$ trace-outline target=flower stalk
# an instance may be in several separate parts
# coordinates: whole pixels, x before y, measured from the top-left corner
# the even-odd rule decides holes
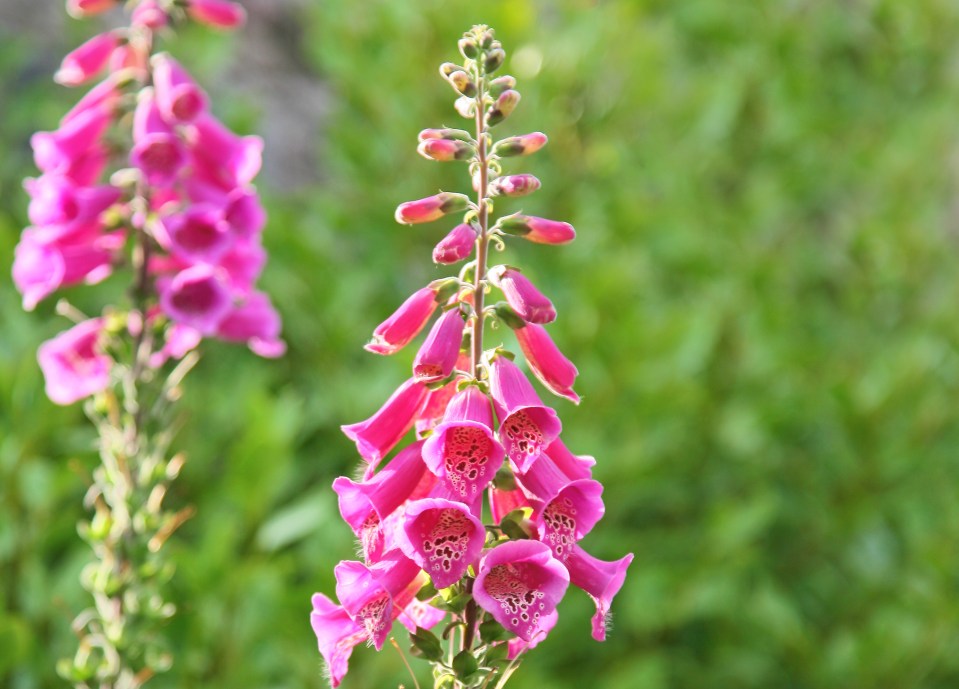
[[[577,545],[603,513],[600,484],[591,479],[592,460],[571,454],[559,438],[563,426],[555,410],[545,405],[506,347],[487,348],[483,331],[488,321],[514,331],[531,370],[548,390],[577,403],[575,366],[560,353],[541,325],[556,320],[554,305],[514,266],[489,266],[490,246],[502,251],[515,236],[546,245],[570,242],[575,234],[570,225],[516,213],[493,222],[494,198],[525,196],[539,189],[539,181],[528,173],[503,177],[500,159],[533,153],[547,142],[540,132],[494,141],[490,130],[507,120],[521,100],[513,76],[491,76],[504,64],[505,52],[488,26],[475,26],[459,42],[463,64],[443,63],[439,72],[458,94],[455,111],[473,123],[473,133],[451,128],[421,130],[417,151],[432,162],[468,162],[475,202],[448,191],[398,205],[394,218],[401,224],[420,225],[463,212],[463,217],[433,249],[434,263],[445,266],[467,261],[456,277],[441,278],[418,290],[375,330],[368,351],[390,356],[411,342],[439,310],[439,315],[414,360],[412,375],[369,419],[341,427],[367,465],[359,482],[341,476],[334,483],[341,514],[359,540],[363,561],[343,561],[335,568],[338,603],[320,593],[314,594],[311,621],[333,688],[342,682],[353,647],[367,640],[379,650],[395,619],[410,630],[411,654],[431,662],[435,689],[503,688],[524,657],[557,624],[557,606],[571,583],[586,591],[597,605],[592,636],[604,640],[610,602],[621,588],[632,554],[611,563],[591,557]],[[506,299],[487,306],[486,294],[498,288]],[[416,440],[402,447],[406,434],[415,427]]]

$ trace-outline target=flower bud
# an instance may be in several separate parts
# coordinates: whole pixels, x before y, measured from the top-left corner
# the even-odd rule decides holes
[[[440,74],[445,78],[449,78],[452,73],[456,71],[461,71],[464,69],[462,67],[450,62],[446,62],[441,64],[439,68]]]
[[[435,195],[421,199],[403,203],[398,206],[395,212],[395,220],[401,224],[416,224],[434,221],[448,214],[464,210],[469,207],[469,199],[463,194],[443,192]]]
[[[490,109],[487,115],[487,122],[488,126],[494,126],[504,120],[513,112],[521,97],[520,92],[510,89],[508,89],[499,96],[494,104]]]
[[[91,79],[106,66],[111,54],[118,45],[120,40],[118,35],[112,31],[99,34],[88,40],[68,54],[63,60],[59,69],[54,76],[54,80],[64,86],[76,86],[82,84]]]
[[[521,174],[503,177],[496,179],[491,186],[492,193],[500,195],[514,197],[529,195],[539,189],[541,185],[540,181],[534,176],[530,174]]]
[[[493,46],[494,38],[494,31],[490,29],[483,32],[479,37],[480,45],[482,49],[487,50]]]
[[[134,8],[132,13],[131,22],[133,26],[144,27],[154,30],[158,30],[167,26],[168,22],[168,16],[165,10],[160,7],[156,0],[144,0]]]
[[[246,13],[242,6],[228,0],[188,0],[187,13],[194,20],[216,28],[231,29],[241,26],[245,22]]]
[[[501,289],[509,304],[523,320],[532,323],[544,324],[554,321],[556,317],[556,312],[550,300],[537,289],[519,270],[505,266],[497,266],[488,271],[492,283]]]
[[[420,142],[437,139],[454,140],[470,142],[472,138],[470,134],[464,130],[444,128],[438,129],[425,129],[420,132],[417,138]]]
[[[466,160],[472,157],[475,152],[473,146],[465,142],[452,140],[440,139],[429,139],[420,143],[417,149],[418,153],[424,157],[433,160],[444,162],[458,160]]]
[[[459,40],[458,45],[460,52],[465,58],[472,59],[477,57],[479,53],[478,45],[475,38],[471,36],[467,36]]]
[[[119,0],[67,0],[66,7],[69,14],[76,18],[81,18],[105,12],[118,4]]]
[[[502,218],[498,224],[498,228],[506,234],[521,237],[535,243],[557,245],[569,243],[575,238],[575,230],[569,223],[550,220],[538,217],[519,214]]]
[[[466,71],[458,70],[451,73],[447,78],[456,91],[463,95],[471,98],[475,96],[477,92],[476,84],[472,81]]]
[[[447,377],[453,372],[459,353],[465,324],[458,306],[443,314],[435,323],[413,361],[413,375],[416,380],[427,382],[439,381]]]
[[[448,265],[457,263],[468,257],[472,251],[476,236],[476,232],[470,224],[460,224],[453,228],[447,236],[437,244],[433,251],[433,259],[435,263]]]
[[[517,340],[530,368],[536,377],[554,394],[565,397],[578,405],[580,399],[573,386],[578,373],[576,366],[562,354],[543,327],[534,323],[528,323],[514,330]]]
[[[494,145],[490,154],[502,157],[510,157],[528,155],[537,151],[545,145],[548,140],[545,134],[538,132],[534,132],[529,134],[505,138]]]
[[[505,52],[500,48],[494,48],[486,54],[485,63],[485,69],[487,74],[491,74],[497,70],[503,63],[505,59]]]
[[[497,98],[505,91],[511,89],[515,89],[516,85],[516,79],[509,75],[504,75],[492,80],[489,85],[489,93],[493,98]]]

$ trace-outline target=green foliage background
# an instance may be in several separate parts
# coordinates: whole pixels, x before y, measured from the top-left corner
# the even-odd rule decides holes
[[[308,623],[310,593],[332,590],[332,565],[354,551],[328,486],[358,460],[337,426],[363,418],[402,380],[413,352],[377,359],[360,350],[371,329],[414,289],[442,273],[427,257],[447,225],[403,228],[391,220],[396,203],[466,183],[465,171],[424,161],[413,152],[417,130],[458,121],[435,66],[454,55],[457,36],[476,21],[492,24],[511,55],[524,100],[504,132],[546,131],[551,145],[509,169],[537,173],[545,188],[522,205],[526,211],[573,222],[580,236],[570,247],[517,246],[508,250],[560,308],[553,336],[580,368],[581,407],[557,400],[571,448],[597,456],[596,476],[606,484],[607,517],[584,544],[601,558],[637,553],[630,576],[616,602],[613,634],[602,646],[588,639],[589,601],[576,590],[562,603],[560,624],[510,683],[515,689],[900,688],[959,687],[959,318],[959,205],[959,5],[951,0],[549,1],[372,1],[306,3],[297,27],[303,63],[331,89],[332,107],[323,139],[302,143],[322,150],[322,182],[303,191],[263,188],[272,217],[265,241],[273,254],[264,280],[285,318],[290,355],[277,362],[260,361],[243,349],[209,342],[183,402],[189,422],[178,443],[190,456],[170,504],[195,505],[199,513],[175,538],[177,618],[168,629],[177,649],[177,666],[154,687],[322,687],[321,664]],[[25,315],[9,282],[0,300],[0,687],[56,687],[53,660],[74,650],[68,622],[86,603],[76,579],[87,552],[76,534],[93,438],[79,408],[57,408],[44,397],[34,349],[63,326],[48,303]],[[9,266],[27,205],[19,179],[34,172],[27,143],[31,130],[49,129],[77,95],[48,82],[59,56],[37,56],[30,37],[0,29],[0,265]],[[222,75],[232,61],[243,60],[242,41],[191,30],[171,48],[212,89],[219,114],[243,132],[257,129],[257,93],[223,95]],[[349,689],[410,685],[396,654],[360,648],[343,686]],[[91,310],[115,285],[70,294]],[[64,51],[94,30],[75,22],[63,38]]]

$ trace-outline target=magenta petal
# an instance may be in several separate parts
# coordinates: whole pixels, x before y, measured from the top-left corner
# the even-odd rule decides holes
[[[253,352],[266,358],[275,358],[282,355],[286,349],[286,345],[280,337],[281,321],[268,296],[260,292],[252,292],[243,303],[233,309],[218,325],[217,336],[227,341],[246,342]]]
[[[374,331],[372,340],[364,347],[369,351],[379,354],[388,355],[392,354],[406,346],[424,327],[438,305],[435,299],[436,293],[432,287],[428,286],[417,291],[403,302],[394,313],[377,327]]]
[[[413,368],[414,378],[426,382],[439,381],[451,375],[458,358],[463,337],[465,322],[458,308],[447,311],[438,318],[414,359]]]
[[[423,457],[429,470],[442,479],[451,495],[464,502],[473,503],[479,498],[502,464],[505,453],[503,446],[496,440],[488,424],[493,420],[488,398],[477,387],[471,386],[456,395],[450,403],[443,420],[426,440],[423,449]]]
[[[362,626],[352,620],[344,608],[335,604],[323,594],[316,593],[312,598],[313,611],[310,616],[311,625],[317,638],[319,650],[324,659],[331,686],[335,688],[340,684],[348,669],[348,662],[353,648],[367,639],[367,632]]]
[[[565,567],[554,558],[547,546],[537,541],[524,540],[506,542],[490,550],[482,557],[473,590],[475,601],[502,625],[528,643],[535,639],[545,617],[552,614],[568,588],[570,578]]]
[[[507,642],[508,646],[508,660],[513,660],[523,653],[537,646],[539,642],[546,638],[548,634],[555,626],[558,620],[558,612],[554,611],[553,613],[541,617],[539,627],[533,635],[532,640],[528,642],[518,637],[512,638]]]
[[[580,398],[572,388],[579,372],[574,364],[563,355],[543,327],[534,323],[527,323],[527,325],[514,331],[521,349],[534,375],[554,394],[565,397],[578,405]]]
[[[364,629],[368,637],[379,651],[382,647],[391,627],[393,601],[387,589],[375,579],[367,566],[355,561],[342,561],[334,568],[337,596],[349,616]]]
[[[551,443],[558,437],[561,430],[561,423],[554,410],[542,404],[526,377],[514,363],[505,357],[499,356],[490,364],[490,389],[500,421],[499,437],[516,471],[524,473]]]
[[[518,488],[511,490],[503,490],[491,486],[489,495],[490,501],[490,510],[493,522],[498,523],[502,520],[505,515],[514,510],[532,506],[530,501],[522,490]]]
[[[160,53],[152,58],[155,91],[158,108],[165,119],[169,122],[184,122],[193,120],[207,109],[207,99],[205,94],[181,65],[168,54]]]
[[[556,317],[556,312],[550,300],[544,295],[518,270],[503,266],[499,266],[490,270],[491,278],[494,284],[501,289],[509,304],[523,320],[532,323],[544,324],[554,321]]]
[[[544,503],[549,501],[570,482],[591,477],[591,467],[596,463],[592,457],[573,455],[558,437],[535,462],[522,474],[517,473],[516,477],[519,484],[526,494]]]
[[[194,328],[204,335],[210,335],[216,332],[218,326],[231,309],[232,300],[216,269],[209,265],[201,264],[181,271],[171,279],[157,282],[160,293],[160,304],[165,313],[174,321]]]
[[[80,323],[40,345],[37,358],[45,378],[47,395],[54,402],[61,405],[67,405],[106,389],[110,381],[110,373],[113,363],[110,357],[102,353],[100,338],[103,331],[103,319],[95,318]]]
[[[359,454],[374,468],[386,456],[412,426],[417,415],[425,403],[429,391],[426,385],[410,378],[401,385],[375,414],[367,420],[353,424],[341,426],[343,433],[356,443]]]
[[[397,619],[411,632],[415,632],[417,627],[421,627],[426,629],[430,629],[435,626],[445,618],[447,614],[446,612],[414,598],[406,607]]]
[[[407,506],[404,519],[397,535],[397,542],[402,551],[429,575],[436,589],[446,588],[460,579],[482,550],[485,539],[485,530],[481,522],[473,516],[465,504],[442,499],[431,498],[414,501]]]
[[[419,441],[403,449],[382,469],[371,478],[362,482],[357,482],[345,477],[338,477],[333,484],[333,489],[337,493],[341,516],[357,534],[373,511],[381,522],[412,496],[427,474],[421,454],[423,442]]]
[[[583,479],[570,483],[560,490],[554,498],[546,504],[536,519],[540,540],[548,545],[557,559],[564,563],[569,556],[572,546],[584,537],[602,517],[605,509],[601,497],[603,487],[599,482],[591,479]]]
[[[571,582],[582,589],[592,597],[596,606],[596,612],[592,619],[592,635],[597,642],[605,640],[609,619],[609,612],[612,601],[623,585],[627,570],[634,557],[631,553],[617,561],[609,562],[594,558],[577,545],[572,547],[569,557],[565,561]]]

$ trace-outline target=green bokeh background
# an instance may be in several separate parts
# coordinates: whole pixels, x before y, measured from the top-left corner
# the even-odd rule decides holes
[[[175,669],[150,685],[159,688],[304,688],[325,686],[308,618],[310,593],[333,590],[332,566],[355,550],[329,487],[335,475],[353,472],[358,458],[337,426],[366,417],[405,376],[413,352],[382,360],[360,349],[371,329],[411,291],[445,272],[431,265],[428,253],[448,224],[402,228],[391,219],[396,203],[445,189],[465,190],[464,170],[421,160],[414,151],[417,130],[458,121],[435,66],[453,57],[459,33],[477,21],[492,24],[512,57],[505,69],[519,77],[523,101],[503,132],[546,131],[551,145],[508,169],[539,175],[544,188],[521,205],[526,212],[572,221],[580,235],[570,247],[510,246],[506,260],[522,265],[558,306],[560,317],[550,331],[580,369],[581,407],[556,401],[571,449],[597,456],[596,476],[606,484],[607,516],[583,544],[601,558],[637,553],[630,575],[615,604],[613,633],[604,645],[589,640],[589,600],[575,589],[562,604],[560,623],[509,684],[516,689],[887,688],[951,689],[959,685],[959,205],[959,5],[953,0],[824,0],[370,1],[297,4],[296,47],[304,67],[330,90],[323,136],[302,143],[321,152],[319,182],[296,190],[260,185],[272,216],[265,240],[272,256],[263,281],[284,316],[289,355],[280,361],[261,361],[242,348],[209,342],[182,404],[189,421],[177,444],[190,456],[170,503],[199,509],[170,546],[179,568],[172,588],[182,610],[168,630],[178,651]],[[94,437],[78,407],[57,408],[45,398],[33,354],[39,343],[65,326],[48,303],[26,315],[9,281],[0,296],[0,688],[62,687],[53,670],[54,659],[74,651],[69,621],[86,603],[76,577],[88,553],[76,534]],[[26,214],[20,179],[34,173],[27,141],[32,130],[51,128],[77,95],[48,81],[61,53],[93,32],[95,23],[71,23],[57,55],[37,55],[32,36],[0,31],[0,266],[8,266]],[[213,93],[216,111],[239,131],[256,132],[262,104],[255,93],[230,91],[222,75],[244,57],[242,40],[194,30],[168,45]],[[358,648],[343,687],[361,689],[411,684],[395,653]],[[119,284],[69,292],[91,310]]]

